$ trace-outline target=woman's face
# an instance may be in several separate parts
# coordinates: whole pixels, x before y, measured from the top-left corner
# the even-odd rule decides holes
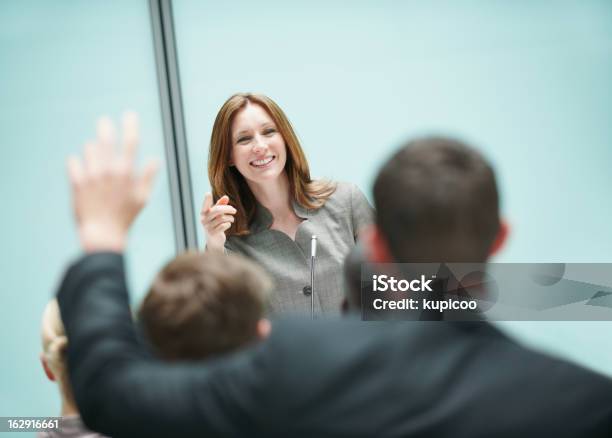
[[[249,103],[235,115],[231,127],[232,148],[231,155],[231,162],[246,180],[256,184],[268,182],[279,177],[284,170],[286,162],[286,150],[285,143],[273,120],[265,110],[258,104]]]

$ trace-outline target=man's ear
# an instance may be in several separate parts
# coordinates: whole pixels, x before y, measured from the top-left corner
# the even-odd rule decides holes
[[[264,318],[261,318],[257,323],[257,329],[256,327],[258,337],[262,340],[267,338],[269,335],[271,331],[271,323],[268,319]]]
[[[393,261],[386,238],[382,234],[380,230],[376,224],[371,224],[363,229],[361,236],[365,245],[366,260],[372,263],[392,263]]]
[[[506,242],[510,232],[510,227],[507,221],[501,218],[499,228],[497,234],[494,239],[489,252],[489,256],[492,256],[496,254],[502,249]]]
[[[45,358],[43,353],[41,353],[39,357],[45,373],[47,377],[50,381],[55,381],[56,379],[54,375],[48,366],[48,365]]]

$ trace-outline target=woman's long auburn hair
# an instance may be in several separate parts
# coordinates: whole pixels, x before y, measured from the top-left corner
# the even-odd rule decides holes
[[[230,97],[220,109],[215,120],[211,137],[208,162],[208,171],[214,202],[224,195],[229,196],[229,203],[237,209],[234,222],[227,232],[228,236],[249,234],[249,226],[256,212],[256,201],[245,179],[235,166],[230,166],[232,146],[231,125],[236,114],[249,103],[259,105],[270,115],[285,142],[287,157],[285,167],[288,177],[291,195],[295,202],[306,209],[317,209],[323,206],[336,187],[334,183],[326,180],[313,181],[310,176],[309,166],[299,141],[288,119],[280,107],[270,98],[261,94],[239,93]]]

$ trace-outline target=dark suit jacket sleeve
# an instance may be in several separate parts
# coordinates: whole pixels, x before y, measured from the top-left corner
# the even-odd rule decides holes
[[[97,253],[83,257],[68,270],[60,287],[58,299],[69,342],[68,353],[69,373],[77,403],[87,426],[110,436],[172,436],[243,435],[258,428],[255,423],[262,417],[258,409],[266,409],[262,404],[260,387],[261,367],[253,364],[256,349],[205,363],[176,365],[162,362],[151,357],[140,343],[131,317],[125,279],[122,255],[114,253]]]

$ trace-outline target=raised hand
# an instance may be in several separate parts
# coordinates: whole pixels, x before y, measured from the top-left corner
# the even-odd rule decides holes
[[[201,212],[200,219],[203,226],[206,237],[206,246],[208,250],[222,251],[226,240],[226,236],[225,232],[229,229],[234,221],[234,216],[237,210],[229,204],[229,197],[224,194],[213,206],[213,198],[211,193],[206,193]]]
[[[138,116],[134,113],[126,113],[123,118],[122,147],[117,151],[114,124],[108,117],[99,118],[97,125],[97,139],[85,144],[83,158],[73,156],[68,159],[68,174],[71,186],[74,213],[81,244],[85,252],[102,251],[123,251],[131,224],[149,199],[154,179],[159,165],[157,161],[149,161],[142,172],[137,173],[134,164],[139,138]]]

